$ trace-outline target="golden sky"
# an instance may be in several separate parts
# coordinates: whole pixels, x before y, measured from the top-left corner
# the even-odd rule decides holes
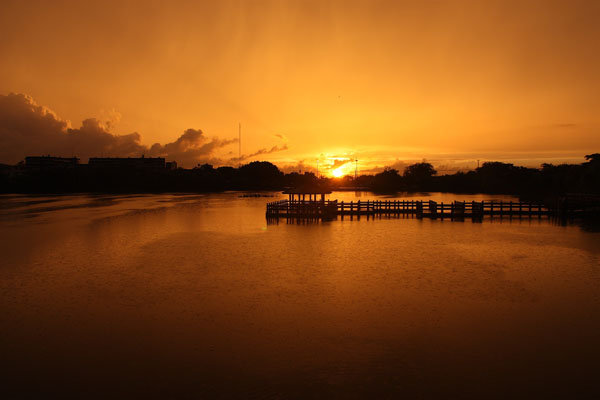
[[[139,133],[142,145],[174,142],[189,128],[221,143],[210,157],[228,162],[238,155],[237,137],[239,121],[242,125],[242,154],[261,153],[244,160],[268,160],[284,165],[316,166],[317,157],[324,166],[334,158],[358,158],[361,170],[425,158],[444,168],[473,166],[477,159],[507,161],[528,165],[564,161],[583,162],[583,155],[600,151],[600,1],[325,1],[123,1],[1,1],[0,8],[0,94],[23,93],[77,128],[90,117],[109,122],[104,128],[117,135]]]

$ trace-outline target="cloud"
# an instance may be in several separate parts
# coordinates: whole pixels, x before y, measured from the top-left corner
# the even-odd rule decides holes
[[[334,161],[332,165],[330,165],[331,170],[332,169],[335,169],[342,166],[352,162],[352,159],[348,159],[334,159]]]
[[[108,110],[101,110],[100,115],[100,119],[104,124],[106,128],[106,130],[110,130],[116,126],[120,121],[122,117],[122,114],[118,112],[113,108],[113,109],[106,111]]]
[[[278,138],[284,141],[287,141],[287,137],[285,135],[281,134],[274,134],[274,137]]]
[[[282,146],[274,146],[270,149],[264,149],[266,148],[261,149],[256,152],[249,155],[248,157],[252,157],[254,156],[266,154],[270,154],[276,152],[283,151],[288,149],[288,145],[284,145]]]
[[[300,171],[303,173],[308,172],[317,173],[317,169],[313,166],[308,165],[304,163],[304,160],[300,160],[297,164],[288,164],[280,166],[279,167],[280,170],[285,173],[300,172]]]
[[[264,148],[257,151],[248,155],[242,155],[241,157],[237,157],[231,158],[231,161],[236,162],[240,162],[259,155],[264,155],[273,153],[286,150],[288,149],[288,148],[287,144],[282,146],[274,146],[270,149]]]
[[[552,125],[557,128],[573,128],[577,126],[577,124],[573,123],[559,123]]]
[[[188,166],[192,166],[198,163],[205,163],[213,155],[215,151],[232,143],[236,143],[239,139],[232,139],[224,140],[216,138],[208,141],[201,130],[191,129],[185,131],[176,141],[163,145],[156,143],[150,147],[148,154],[151,156],[160,156],[175,160],[181,165]]]
[[[209,160],[213,162],[220,160],[214,156],[217,150],[237,141],[237,139],[224,140],[215,138],[209,140],[200,129],[188,129],[175,141],[164,145],[157,143],[149,147],[141,143],[141,135],[136,132],[124,135],[114,135],[109,130],[120,119],[120,115],[113,110],[104,122],[94,118],[84,120],[80,128],[72,128],[70,122],[62,119],[49,109],[39,105],[29,95],[12,93],[7,95],[0,95],[0,162],[15,164],[30,155],[78,156],[84,163],[90,157],[102,156],[121,157],[158,156],[177,161],[179,165],[192,166]]]

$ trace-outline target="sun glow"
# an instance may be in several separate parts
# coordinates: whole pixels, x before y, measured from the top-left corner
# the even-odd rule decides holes
[[[332,173],[333,177],[338,178],[343,177],[345,172],[343,167],[338,167],[338,168],[333,170]]]

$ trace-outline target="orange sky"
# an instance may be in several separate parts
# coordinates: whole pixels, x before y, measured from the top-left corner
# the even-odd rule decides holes
[[[600,1],[259,1],[95,1],[2,1],[0,7],[0,94],[25,93],[76,128],[88,117],[111,121],[110,132],[121,135],[138,132],[144,145],[173,142],[187,129],[201,129],[208,138],[236,139],[239,121],[243,130],[242,150],[245,155],[263,151],[250,159],[265,159],[284,165],[314,166],[320,156],[322,169],[335,157],[358,158],[360,170],[425,158],[444,168],[474,166],[477,159],[507,161],[528,165],[563,161],[582,162],[585,154],[600,151]],[[237,142],[219,148],[211,156],[228,162],[238,154]]]

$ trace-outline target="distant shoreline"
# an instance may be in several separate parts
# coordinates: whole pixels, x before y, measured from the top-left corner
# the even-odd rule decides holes
[[[177,168],[174,164],[165,163],[164,159],[144,158],[122,158],[98,159],[97,165],[79,164],[76,158],[45,157],[28,157],[23,165],[0,167],[0,193],[43,194],[101,193],[116,194],[187,193],[218,193],[228,191],[282,191],[288,188],[315,188],[348,192],[355,191],[368,191],[382,194],[436,192],[463,194],[501,194],[541,201],[574,193],[600,194],[600,153],[585,155],[586,162],[579,164],[543,165],[539,169],[522,167],[500,162],[486,162],[474,171],[458,172],[452,175],[439,175],[430,163],[422,162],[407,166],[403,172],[391,168],[374,175],[347,176],[336,178],[317,176],[311,172],[298,172],[284,173],[274,164],[264,161],[257,161],[237,167],[215,167],[205,164],[192,169]]]

